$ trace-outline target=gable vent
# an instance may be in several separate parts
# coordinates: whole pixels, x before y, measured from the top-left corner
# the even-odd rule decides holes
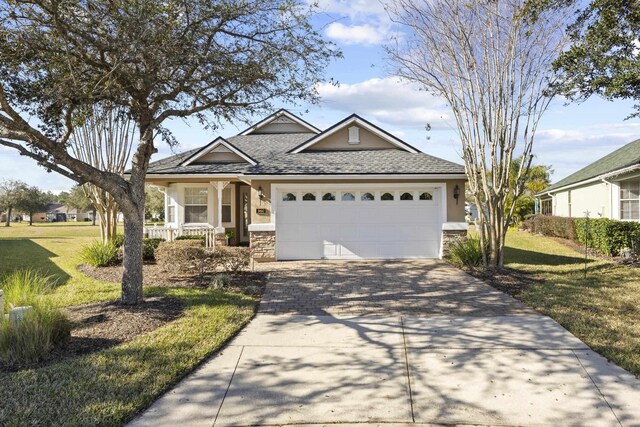
[[[351,144],[359,144],[360,142],[359,131],[359,127],[355,126],[353,126],[349,128],[349,132],[348,143]]]

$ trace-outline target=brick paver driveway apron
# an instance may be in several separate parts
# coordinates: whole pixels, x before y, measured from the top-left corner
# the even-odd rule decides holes
[[[510,297],[440,261],[343,261],[339,262],[287,262],[259,266],[270,271],[270,279],[257,316],[230,345],[171,390],[131,424],[135,425],[166,426],[288,425],[369,423],[386,425],[435,424],[508,425],[640,425],[640,380],[592,352],[587,346],[548,317],[540,315]]]

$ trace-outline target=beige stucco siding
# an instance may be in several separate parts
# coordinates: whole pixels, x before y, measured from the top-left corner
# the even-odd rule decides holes
[[[345,128],[340,130],[335,133],[324,138],[320,141],[306,149],[307,151],[320,150],[352,150],[375,149],[384,149],[397,148],[397,147],[365,129],[360,127],[359,134],[360,140],[360,144],[349,144],[349,129]]]
[[[252,180],[251,185],[252,186],[251,199],[252,223],[257,224],[271,223],[271,185],[274,184],[347,184],[372,184],[381,183],[402,185],[402,183],[445,183],[447,195],[447,222],[463,222],[465,214],[464,207],[465,180],[408,180],[404,181],[392,180],[315,180],[294,180],[282,181],[260,180]],[[460,195],[457,205],[453,197],[454,189],[457,184],[460,191]],[[260,200],[258,193],[258,188],[262,188],[264,197]],[[266,212],[262,214],[257,214],[256,208],[266,209]]]
[[[583,217],[588,210],[591,217],[596,217],[601,216],[611,218],[611,191],[609,183],[599,181],[587,185],[571,188],[554,194],[553,201],[553,214],[558,216],[573,217]]]

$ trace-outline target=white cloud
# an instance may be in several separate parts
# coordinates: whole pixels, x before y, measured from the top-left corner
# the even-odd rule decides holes
[[[443,100],[419,88],[416,84],[412,84],[395,77],[387,77],[385,78],[374,78],[354,84],[343,84],[336,86],[328,83],[320,84],[317,88],[323,103],[326,107],[348,113],[355,113],[389,124],[408,127],[423,127],[428,124],[434,127],[442,126],[450,120],[450,113]]]
[[[326,35],[331,39],[348,44],[354,44],[373,45],[381,43],[384,39],[385,33],[380,31],[372,26],[367,24],[363,25],[352,25],[348,26],[338,22],[333,22],[326,28]]]
[[[337,14],[347,16],[353,20],[368,19],[373,18],[377,20],[384,20],[388,18],[382,2],[375,0],[309,0],[308,4],[317,4],[319,10],[326,13]]]

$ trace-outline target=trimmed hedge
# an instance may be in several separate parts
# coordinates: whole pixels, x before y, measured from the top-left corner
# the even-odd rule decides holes
[[[187,240],[194,240],[203,242],[203,246],[206,238],[204,235],[182,235],[175,238],[176,241]]]
[[[619,221],[602,218],[590,219],[580,218],[575,219],[577,237],[579,242],[583,244],[587,244],[600,253],[611,256],[618,256],[623,248],[630,248],[638,250],[640,245],[640,223],[635,222]]]
[[[525,221],[524,228],[536,233],[547,236],[565,238],[588,246],[600,253],[609,256],[618,256],[623,248],[640,249],[640,223],[614,220],[603,218],[573,218],[543,215],[538,215]],[[588,220],[588,231],[586,225]]]
[[[529,230],[532,232],[552,237],[557,237],[577,241],[576,226],[573,218],[555,216],[541,215],[537,215],[524,221],[524,228]]]
[[[161,243],[165,241],[164,239],[160,238],[143,238],[143,260],[147,261],[151,261],[155,260],[155,252],[158,247]]]

